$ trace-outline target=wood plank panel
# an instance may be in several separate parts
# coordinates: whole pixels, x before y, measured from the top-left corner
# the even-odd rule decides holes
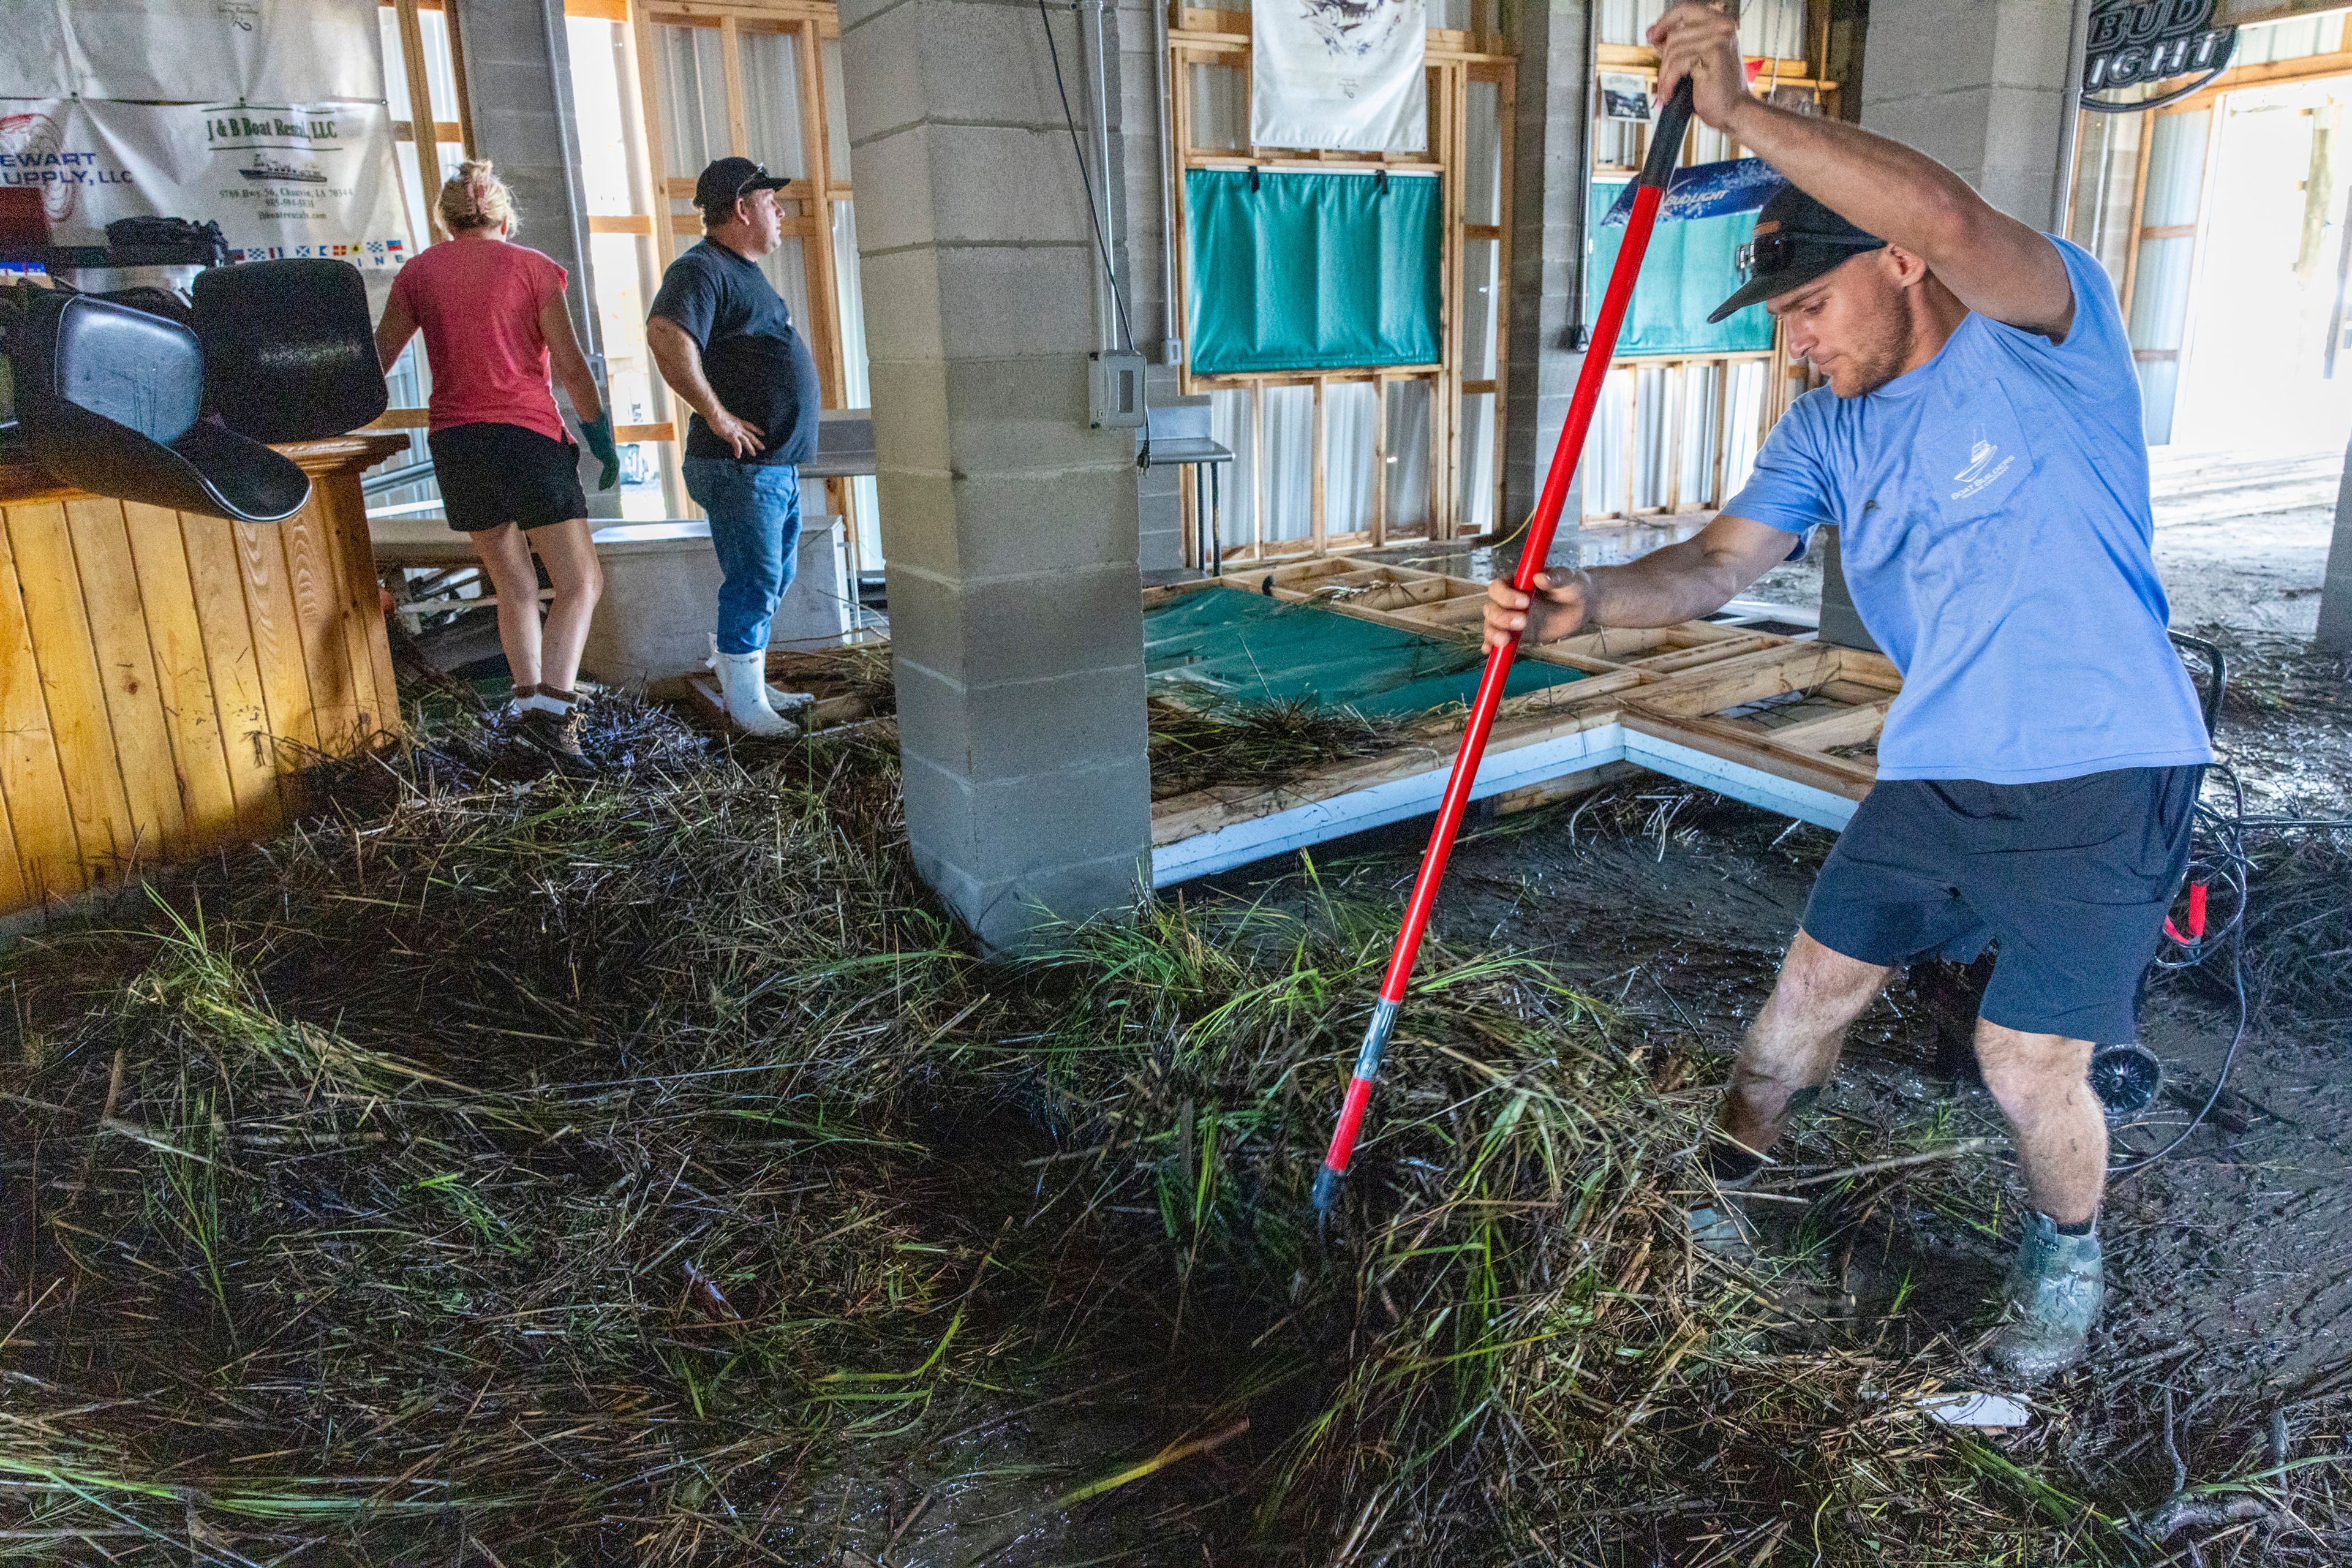
[[[179,514],[178,521],[196,618],[203,637],[240,834],[256,837],[275,828],[283,819],[276,751],[260,658],[249,623],[245,574],[237,535],[242,524],[195,514]]]
[[[230,525],[247,605],[247,619],[266,704],[268,734],[276,741],[290,741],[303,747],[318,747],[320,739],[300,642],[300,632],[279,527],[236,523]],[[273,746],[273,768],[278,765]]]
[[[5,521],[21,581],[33,590],[26,595],[26,622],[78,844],[90,881],[114,881],[142,855],[157,847],[139,844],[114,748],[103,683],[93,649],[62,502],[10,508]]]
[[[123,502],[92,497],[66,503],[68,542],[72,548],[117,763],[142,858],[176,858],[187,850],[188,830],[169,725],[160,694],[138,575],[132,560]]]
[[[1656,714],[1700,717],[1790,691],[1807,689],[1836,676],[1840,649],[1819,643],[1790,643],[1684,672],[1642,693],[1641,705]]]
[[[14,876],[22,905],[79,891],[88,879],[40,680],[14,552],[9,543],[5,511],[0,511],[0,793],[6,800],[12,847],[0,875]]]
[[[339,752],[350,748],[360,731],[361,687],[343,630],[344,602],[336,582],[335,561],[331,543],[322,536],[321,500],[315,488],[311,500],[299,513],[279,525],[300,650],[309,679],[319,742],[324,748]]]
[[[332,552],[333,582],[341,585],[341,621],[358,693],[360,731],[368,738],[401,729],[400,701],[389,647],[382,596],[357,470],[347,468],[315,479],[317,501],[321,521],[320,537]]]
[[[1769,738],[1777,746],[1811,751],[1825,751],[1832,747],[1858,743],[1877,738],[1892,700],[1883,700],[1826,713],[1769,731]]]
[[[231,775],[223,728],[177,514],[163,509],[127,502],[122,507],[131,562],[140,588],[159,700],[166,721],[185,819],[184,852],[199,852],[236,838],[239,828],[239,803]]]
[[[1692,747],[1725,760],[1744,763],[1789,781],[1861,800],[1876,778],[1875,762],[1866,759],[1846,759],[1778,745],[1733,723],[1711,717],[1665,717],[1629,704],[1622,717],[1628,729]]]

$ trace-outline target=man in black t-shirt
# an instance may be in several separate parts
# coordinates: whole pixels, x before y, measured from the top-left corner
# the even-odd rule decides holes
[[[815,451],[820,400],[815,367],[784,303],[758,263],[781,244],[782,221],[775,193],[789,184],[747,158],[727,157],[709,163],[698,180],[696,200],[704,216],[705,238],[672,262],[648,312],[647,344],[667,384],[692,409],[682,473],[688,492],[706,511],[721,569],[713,660],[730,720],[751,734],[789,736],[796,727],[775,712],[764,679],[765,651],[772,616],[793,579],[801,520],[798,466]]]

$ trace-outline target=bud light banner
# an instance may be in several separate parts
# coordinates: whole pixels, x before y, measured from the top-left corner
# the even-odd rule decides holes
[[[1752,157],[1675,169],[1656,218],[1662,224],[1757,212],[1787,182],[1761,159]],[[1623,226],[1632,214],[1635,184],[1626,183],[1601,219],[1602,226]]]
[[[103,246],[107,223],[136,215],[217,221],[236,260],[311,256],[347,259],[363,267],[396,267],[404,258],[407,229],[395,174],[389,112],[380,102],[344,102],[279,106],[126,103],[69,99],[0,100],[0,187],[39,190],[56,244],[63,246]]]
[[[242,98],[252,102],[383,98],[382,36],[374,0],[0,0],[8,42],[0,50],[0,96],[192,101]]]
[[[1424,0],[1262,0],[1253,8],[1251,142],[1261,147],[1391,153],[1423,152],[1428,146],[1425,80],[1426,18]]]

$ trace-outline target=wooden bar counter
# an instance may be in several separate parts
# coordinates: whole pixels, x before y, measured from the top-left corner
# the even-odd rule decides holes
[[[403,446],[400,436],[354,436],[281,448],[312,478],[311,500],[284,524],[251,525],[92,496],[58,484],[37,468],[0,464],[0,913],[27,908],[275,830],[292,806],[295,773],[322,754],[346,754],[395,732],[400,717],[359,476]]]

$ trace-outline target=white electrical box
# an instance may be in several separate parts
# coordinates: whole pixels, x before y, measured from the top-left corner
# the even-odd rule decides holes
[[[1145,388],[1146,359],[1140,353],[1097,351],[1090,353],[1090,428],[1139,428],[1145,424]]]

